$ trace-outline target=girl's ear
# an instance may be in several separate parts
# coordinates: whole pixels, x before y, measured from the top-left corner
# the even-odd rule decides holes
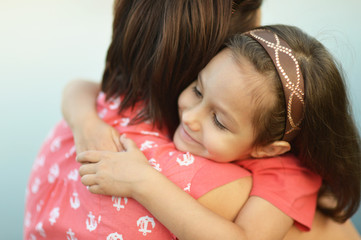
[[[257,147],[255,147],[251,153],[251,157],[255,158],[259,158],[272,157],[280,155],[287,152],[291,150],[291,147],[289,143],[285,141],[275,141],[265,146]]]

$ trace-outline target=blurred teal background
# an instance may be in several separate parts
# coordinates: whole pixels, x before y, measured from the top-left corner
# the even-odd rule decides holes
[[[0,0],[0,77],[1,83],[0,106],[1,111],[0,126],[0,152],[1,172],[0,233],[1,239],[22,239],[23,218],[25,189],[33,161],[42,142],[53,125],[61,118],[60,103],[62,89],[69,80],[80,77],[100,82],[106,52],[111,36],[112,12],[112,0],[64,0],[60,1],[50,0]],[[361,17],[359,11],[361,7],[361,0],[338,1],[334,0],[264,0],[262,24],[284,23],[298,26],[324,43],[342,64],[346,74],[356,120],[361,130],[361,83],[359,79],[361,63]],[[359,231],[361,231],[361,210],[352,218]]]

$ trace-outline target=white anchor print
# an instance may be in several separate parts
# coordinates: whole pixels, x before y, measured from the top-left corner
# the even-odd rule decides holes
[[[119,108],[121,101],[120,97],[118,97],[114,99],[111,99],[107,102],[109,102],[109,109],[114,110]]]
[[[122,205],[122,200],[123,198],[121,197],[112,196],[112,201],[114,202],[113,207],[114,207],[118,210],[116,211],[120,211],[120,209],[124,209],[126,204],[127,204],[128,200],[128,198],[124,197],[124,201],[124,205]]]
[[[44,202],[42,199],[36,206],[37,213],[38,212],[40,212],[42,208],[43,204],[44,206]]]
[[[59,207],[57,207],[53,209],[50,213],[49,221],[51,225],[55,225],[53,224],[56,223],[56,219],[59,218],[60,213],[59,212]]]
[[[102,120],[104,118],[108,111],[106,108],[103,108],[98,114],[98,115]]]
[[[62,138],[58,137],[54,139],[51,144],[50,147],[51,152],[54,152],[60,149],[61,145],[61,139]]]
[[[154,148],[152,147],[156,147],[158,146],[155,142],[146,140],[145,142],[141,144],[140,150],[143,151],[147,149]]]
[[[39,187],[41,183],[40,179],[38,177],[36,178],[35,178],[33,183],[31,187],[31,192],[34,194],[38,192],[39,188]]]
[[[152,158],[148,160],[150,161],[149,162],[153,168],[160,172],[163,170],[160,168],[160,164],[156,162],[157,161],[153,158]]]
[[[24,225],[27,229],[30,225],[31,223],[31,213],[27,212],[24,219]]]
[[[143,236],[146,236],[147,234],[153,232],[150,230],[148,230],[148,226],[150,222],[151,224],[151,226],[154,230],[155,224],[154,219],[148,216],[144,216],[144,217],[139,218],[137,222],[137,227],[138,225],[139,229],[138,231],[143,233]]]
[[[70,204],[73,209],[75,209],[79,208],[80,204],[79,198],[78,197],[78,193],[74,192],[72,195],[74,196],[72,197],[70,197]]]
[[[157,132],[145,131],[141,131],[141,134],[145,135],[158,136],[159,136],[159,133]]]
[[[128,125],[130,121],[130,119],[128,118],[121,118],[121,121],[120,126],[124,127],[128,126]]]
[[[117,232],[113,233],[112,233],[108,235],[106,240],[123,240],[122,235],[117,233]]]
[[[98,223],[95,219],[95,216],[91,213],[93,212],[89,212],[88,217],[86,220],[86,226],[87,230],[91,231],[90,232],[96,229],[98,224],[99,223],[100,223],[101,218],[99,215],[98,219]]]
[[[79,174],[77,169],[74,169],[70,171],[67,177],[68,177],[69,180],[77,181],[78,179]]]
[[[194,156],[188,152],[182,155],[183,159],[179,158],[176,159],[177,163],[181,166],[188,166],[192,164],[193,164],[194,160]]]
[[[68,158],[72,156],[76,151],[75,145],[71,147],[68,153],[65,154],[65,157]]]
[[[46,237],[46,234],[43,228],[43,226],[42,222],[39,222],[36,226],[35,228],[38,233],[43,237]]]
[[[59,168],[58,164],[53,164],[55,165],[52,165],[49,171],[48,177],[48,181],[49,183],[53,183],[55,180],[59,175]]]
[[[37,157],[33,166],[33,170],[35,171],[36,170],[40,167],[44,166],[45,158],[46,157],[42,155]]]
[[[36,240],[37,239],[35,235],[31,234],[30,235],[30,239],[28,240]]]
[[[67,240],[77,240],[76,236],[75,238],[75,233],[73,232],[72,231],[69,227],[69,230],[67,232]]]
[[[184,188],[184,191],[189,192],[190,192],[191,184],[192,183],[188,183],[187,185],[188,186]]]

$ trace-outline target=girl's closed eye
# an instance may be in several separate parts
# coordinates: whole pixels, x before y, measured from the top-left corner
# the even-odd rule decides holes
[[[192,89],[196,96],[198,97],[202,97],[202,93],[198,90],[197,86],[194,86]]]
[[[213,121],[214,123],[219,129],[224,130],[228,130],[218,119],[216,114],[214,112],[213,115]]]

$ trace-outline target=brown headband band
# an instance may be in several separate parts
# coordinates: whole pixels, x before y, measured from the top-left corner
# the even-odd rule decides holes
[[[274,33],[266,29],[257,29],[244,33],[258,42],[267,52],[271,58],[276,68],[282,83],[285,99],[287,111],[286,123],[284,135],[282,139],[289,142],[298,134],[304,115],[304,80],[297,60],[287,42]]]

